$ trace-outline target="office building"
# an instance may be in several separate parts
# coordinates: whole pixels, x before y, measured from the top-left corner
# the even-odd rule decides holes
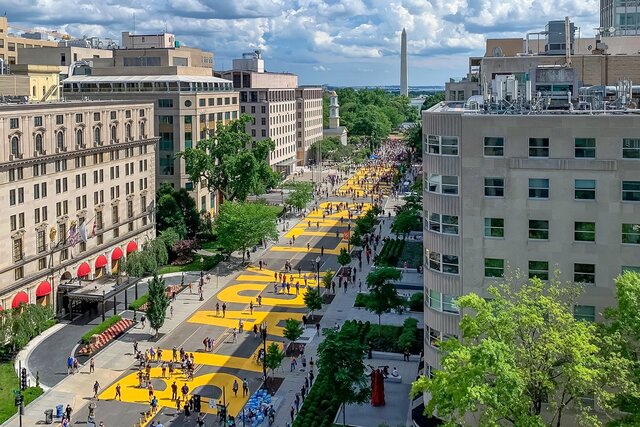
[[[600,26],[602,31],[606,34],[612,36],[635,36],[640,35],[640,1],[636,0],[600,0]]]
[[[234,89],[240,91],[240,103],[241,113],[252,115],[254,119],[247,129],[256,140],[270,138],[274,141],[276,146],[269,158],[270,165],[277,171],[286,176],[293,172],[296,165],[303,165],[307,162],[309,146],[322,138],[322,87],[314,87],[298,86],[298,79],[296,75],[288,73],[265,72],[264,60],[258,50],[254,52],[243,54],[242,59],[233,59],[233,70],[216,73],[219,77],[232,81]]]
[[[4,147],[0,154],[0,198],[5,214],[0,229],[8,253],[0,262],[0,304],[3,309],[16,308],[22,303],[54,305],[58,312],[69,308],[65,291],[59,290],[61,285],[74,281],[77,286],[100,277],[108,276],[117,271],[119,260],[156,235],[153,211],[155,192],[155,163],[157,138],[153,136],[154,123],[153,104],[139,101],[70,102],[0,105],[0,134]]]
[[[30,102],[37,102],[56,101],[60,99],[60,76],[58,68],[54,66],[44,65],[30,65],[18,64],[10,67],[11,74],[4,74],[0,73],[0,96],[14,98],[19,97]],[[38,49],[28,49],[31,50],[40,50]]]
[[[35,37],[35,34],[28,37],[23,36],[21,37],[9,32],[9,24],[6,16],[0,16],[0,64],[4,63],[9,65],[18,63],[19,59],[18,53],[20,48],[26,48],[43,47],[47,46],[52,47],[57,46],[58,42]]]
[[[155,103],[155,126],[152,132],[160,138],[157,153],[156,184],[168,183],[176,188],[184,188],[191,191],[199,210],[216,214],[219,196],[209,191],[204,183],[193,183],[186,172],[184,160],[175,157],[177,153],[194,146],[200,140],[206,139],[219,123],[224,123],[239,118],[239,96],[231,82],[212,76],[213,54],[196,49],[179,46],[172,34],[143,36],[123,33],[122,46],[129,47],[113,50],[113,58],[97,58],[92,60],[91,75],[74,75],[64,80],[64,96],[69,99],[114,99],[138,100]],[[133,47],[144,41],[144,48]],[[153,47],[150,42],[156,43],[158,47]]]

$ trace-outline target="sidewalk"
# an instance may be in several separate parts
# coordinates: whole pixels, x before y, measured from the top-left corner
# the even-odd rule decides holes
[[[336,290],[336,296],[330,305],[323,307],[324,312],[318,313],[323,315],[321,322],[323,328],[331,327],[336,323],[340,325],[347,320],[359,320],[365,322],[378,323],[378,316],[366,310],[352,307],[358,292],[357,287],[351,286],[345,293],[344,289]],[[298,370],[292,373],[286,373],[284,381],[276,394],[277,405],[274,426],[281,427],[291,423],[290,408],[304,383],[307,372]],[[414,317],[418,319],[418,327],[422,328],[424,324],[424,318],[422,313],[413,314],[383,314],[382,323],[401,326],[407,317]],[[381,237],[390,235],[391,222],[387,216],[387,211],[392,211],[392,218],[395,213],[394,207],[403,201],[393,201],[388,198],[385,204],[384,218],[387,218],[381,230]],[[312,357],[316,362],[318,347],[323,338],[314,339],[305,346],[305,354],[308,361]],[[364,282],[367,274],[371,271],[372,267],[363,260],[362,271],[358,271],[356,280],[363,279],[363,291],[365,288]],[[409,274],[408,280],[415,281],[417,273]],[[418,355],[413,355],[410,361],[418,363]],[[381,249],[383,245],[378,245],[378,254]],[[317,370],[313,373],[317,375]],[[381,214],[380,219],[384,217]]]
[[[160,342],[179,325],[205,304],[244,270],[241,263],[236,257],[229,262],[224,262],[210,271],[212,278],[203,288],[204,301],[200,301],[198,293],[190,294],[185,290],[177,294],[172,317],[168,314],[163,326],[159,331],[159,340],[149,341],[153,333],[148,324],[144,329],[137,324],[94,356],[95,372],[90,375],[88,364],[82,366],[77,374],[68,375],[25,408],[21,425],[28,426],[43,424],[45,410],[54,408],[59,404],[72,406],[75,420],[82,419],[81,414],[86,414],[86,408],[93,393],[93,385],[97,380],[103,389],[109,386],[134,364],[133,353],[133,342],[138,341],[139,348],[142,352],[152,346],[157,347]],[[55,335],[61,333],[69,325],[61,325],[35,338],[18,356],[26,368],[25,362],[33,350],[46,341],[55,339]],[[9,427],[19,427],[19,418],[17,414],[1,425]],[[259,249],[251,255],[254,260],[261,258],[271,245]],[[179,279],[182,273],[171,273],[162,277]],[[285,233],[279,230],[279,238]],[[151,278],[145,278],[141,281],[147,281]],[[199,276],[199,271],[192,274]],[[56,361],[49,366],[55,366]],[[66,350],[71,353],[72,348]]]

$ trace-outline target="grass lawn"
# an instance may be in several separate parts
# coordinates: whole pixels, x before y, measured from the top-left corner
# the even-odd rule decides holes
[[[14,405],[14,395],[13,390],[19,390],[19,380],[14,371],[13,361],[0,364],[0,423],[2,423],[12,416],[13,414],[17,413],[17,409]],[[25,406],[43,393],[42,389],[38,387],[31,387],[23,392]]]
[[[213,269],[222,259],[222,255],[218,254],[214,256],[201,256],[204,260],[204,268],[200,260],[200,256],[196,254],[193,261],[191,263],[179,266],[169,265],[164,266],[159,269],[158,272],[159,275],[170,273],[178,272],[201,271],[202,268],[206,271]]]
[[[202,242],[201,244],[201,248],[205,250],[212,251],[218,251],[220,248],[217,242],[212,240],[210,241]]]
[[[401,253],[398,259],[397,267],[402,267],[405,260],[408,262],[408,267],[414,269],[418,267],[423,265],[423,246],[422,242],[418,242],[414,241],[406,240]]]
[[[277,206],[269,205],[266,207],[270,209],[269,210],[273,211],[277,218],[278,217],[282,214],[284,207],[282,206]]]

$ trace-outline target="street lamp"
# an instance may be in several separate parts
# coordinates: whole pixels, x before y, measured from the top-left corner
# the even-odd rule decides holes
[[[316,265],[317,279],[317,290],[319,296],[320,294],[320,264],[321,258],[319,255],[315,260]]]
[[[200,296],[199,300],[202,301],[204,300],[203,296],[204,276],[204,271],[203,273],[204,265],[204,259],[201,255],[200,260],[201,266],[200,279],[200,283],[199,290]]]
[[[262,361],[263,369],[263,379],[264,377],[263,388],[267,390],[267,374],[266,361],[267,349],[266,345],[267,339],[267,328],[266,321],[263,321],[260,327],[260,330],[263,342],[263,357]]]

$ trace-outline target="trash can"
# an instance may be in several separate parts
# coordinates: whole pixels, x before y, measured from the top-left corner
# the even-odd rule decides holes
[[[62,418],[63,414],[63,410],[64,408],[62,404],[60,404],[56,406],[56,418]]]
[[[52,409],[48,409],[44,411],[45,417],[45,424],[52,424],[53,422],[53,411]]]

